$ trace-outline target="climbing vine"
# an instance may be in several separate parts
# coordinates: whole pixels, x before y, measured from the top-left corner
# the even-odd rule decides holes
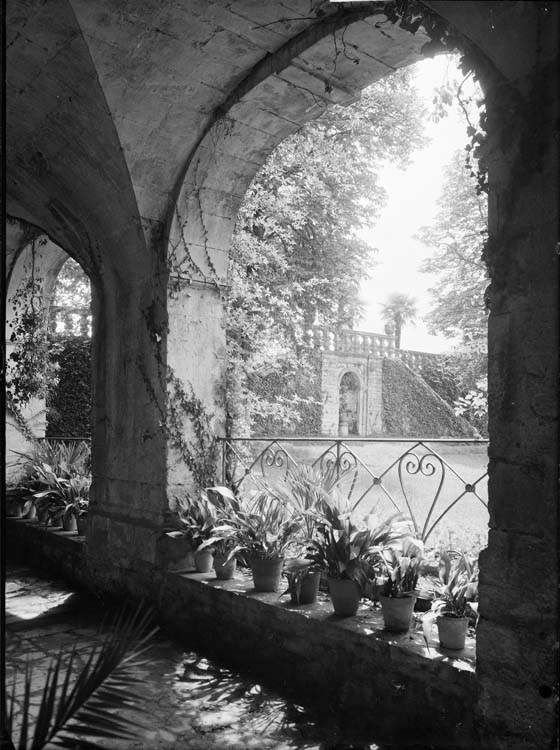
[[[212,417],[205,408],[203,403],[195,394],[190,383],[187,388],[168,365],[167,372],[168,396],[168,405],[165,426],[168,437],[172,446],[179,454],[192,475],[197,487],[202,488],[210,486],[216,483],[216,476],[218,456],[218,441],[212,430],[211,421]],[[189,422],[194,436],[191,440],[185,436],[185,419]]]
[[[36,273],[36,244],[46,242],[32,240],[30,267],[26,269],[26,280],[11,297],[12,315],[8,325],[11,330],[8,341],[15,346],[8,357],[6,388],[7,395],[12,408],[19,410],[34,398],[44,398],[49,390],[56,385],[58,376],[58,366],[51,355],[58,348],[49,341],[47,333],[47,319],[44,312],[43,297],[43,281]]]

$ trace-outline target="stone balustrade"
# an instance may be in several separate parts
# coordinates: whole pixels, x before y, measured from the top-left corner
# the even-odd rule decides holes
[[[325,326],[314,326],[308,333],[308,342],[311,347],[320,351],[330,352],[351,355],[363,355],[377,357],[399,358],[412,369],[421,370],[429,360],[433,361],[438,355],[417,351],[399,349],[395,348],[395,336],[345,329],[333,330]]]

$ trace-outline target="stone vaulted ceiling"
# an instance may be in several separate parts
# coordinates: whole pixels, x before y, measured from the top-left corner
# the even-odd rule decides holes
[[[254,0],[200,2],[141,0],[48,0],[9,1],[7,18],[8,184],[9,212],[41,226],[67,244],[87,237],[111,235],[139,220],[165,221],[188,162],[218,114],[237,106],[235,117],[246,126],[234,149],[243,163],[231,165],[250,178],[276,142],[309,118],[318,115],[329,101],[352,101],[362,87],[399,66],[416,60],[425,38],[392,28],[390,34],[374,26],[382,18],[373,7],[350,14],[334,5],[303,0],[265,3]],[[247,157],[247,147],[257,141],[259,148]]]
[[[221,244],[249,181],[275,145],[332,102],[350,103],[365,86],[397,68],[420,59],[426,35],[411,34],[387,22],[380,3],[338,5],[320,0],[204,0],[7,0],[7,180],[9,213],[41,227],[64,247],[73,249],[84,266],[95,266],[95,254],[107,253],[106,247],[121,247],[128,268],[137,266],[147,225],[168,225],[185,178],[215,193],[212,211],[226,221]],[[446,10],[461,25],[471,13],[488,36],[488,5],[500,14],[502,3],[429,3],[433,8]]]

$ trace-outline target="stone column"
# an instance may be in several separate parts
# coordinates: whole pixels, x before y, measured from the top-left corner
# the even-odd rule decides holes
[[[107,264],[103,266],[102,275],[92,279],[93,334],[92,339],[92,376],[93,388],[92,449],[93,481],[90,496],[87,543],[88,564],[95,580],[107,588],[125,588],[139,595],[145,595],[150,585],[158,540],[167,505],[166,489],[165,378],[166,338],[165,264],[155,252],[151,257],[152,269],[141,263],[140,252],[138,265],[127,276],[117,273]]]
[[[477,632],[478,719],[484,746],[506,750],[553,747],[557,714],[558,620],[558,344],[559,340],[558,249],[559,206],[558,89],[557,61],[541,68],[537,57],[527,79],[515,82],[515,87],[503,82],[487,91],[490,138],[488,153],[490,172],[489,230],[490,237],[486,254],[491,277],[489,335],[489,497],[490,527],[488,547],[480,559],[480,620]],[[549,31],[559,26],[551,17]]]

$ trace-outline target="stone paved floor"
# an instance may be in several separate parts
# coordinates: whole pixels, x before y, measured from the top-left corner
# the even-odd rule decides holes
[[[174,747],[189,750],[304,750],[375,750],[378,746],[372,743],[356,745],[334,740],[333,732],[326,727],[316,725],[301,708],[287,702],[277,695],[184,649],[181,645],[158,634],[149,652],[149,662],[135,670],[141,681],[138,690],[145,699],[138,729],[138,739],[134,741],[101,741],[108,750],[169,750]],[[66,650],[75,645],[82,660],[98,637],[97,630],[103,615],[99,602],[75,593],[66,585],[55,580],[42,578],[28,568],[8,565],[6,577],[6,683],[9,694],[13,689],[17,700],[21,696],[26,660],[30,660],[34,676],[32,702],[36,703],[50,659],[62,648]]]

